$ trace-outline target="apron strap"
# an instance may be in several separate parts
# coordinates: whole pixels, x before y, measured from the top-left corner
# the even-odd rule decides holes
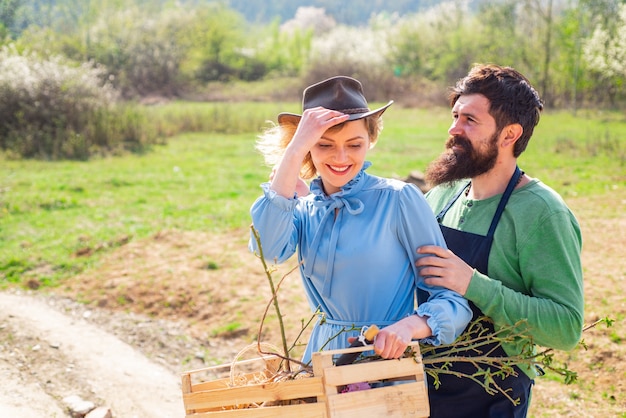
[[[515,171],[510,180],[500,200],[499,204],[488,231],[487,237],[493,237],[496,228],[511,195],[523,173],[517,165]],[[449,201],[443,209],[437,214],[436,219],[440,225],[445,215],[450,208],[467,188],[472,182],[468,182],[465,186],[461,188],[459,192],[451,199]]]
[[[506,205],[509,199],[519,180],[523,173],[517,165],[514,172],[500,201],[498,207],[494,216],[491,223],[487,236],[489,237],[493,237],[498,223],[504,211]]]
[[[436,219],[440,225],[445,215],[450,208],[466,189],[470,186],[471,182],[470,180],[465,186],[461,188],[455,196],[451,199],[449,201],[443,209],[437,214]]]

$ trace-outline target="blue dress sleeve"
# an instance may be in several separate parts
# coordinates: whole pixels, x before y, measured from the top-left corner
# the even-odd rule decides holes
[[[416,259],[425,255],[416,253],[417,248],[424,245],[435,245],[447,248],[445,241],[431,209],[421,192],[414,185],[407,185],[403,189],[399,207],[399,235],[410,257],[414,260],[412,264],[417,288],[424,290],[429,294],[428,300],[417,307],[415,313],[422,317],[428,317],[427,322],[433,332],[432,336],[422,341],[434,345],[451,344],[465,329],[472,317],[472,312],[466,299],[456,292],[442,287],[430,286],[426,284],[415,264]]]
[[[282,263],[291,257],[296,251],[298,239],[298,223],[296,215],[296,208],[298,204],[298,198],[288,199],[271,190],[269,183],[262,183],[263,194],[253,204],[251,208],[251,214],[253,226],[258,232],[264,257],[269,262]],[[259,255],[259,249],[255,237],[251,234],[249,245],[249,250]]]

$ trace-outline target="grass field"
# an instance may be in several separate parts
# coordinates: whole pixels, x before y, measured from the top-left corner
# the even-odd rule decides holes
[[[234,333],[250,341],[267,295],[260,293],[261,269],[245,248],[250,204],[260,193],[259,184],[267,179],[269,170],[254,149],[255,133],[194,133],[177,134],[144,155],[128,155],[86,162],[0,161],[0,287],[16,285],[64,292],[85,303],[104,303],[107,308],[181,318],[200,325],[211,337]],[[546,112],[519,164],[530,176],[539,178],[561,193],[580,219],[584,237],[583,262],[585,275],[586,323],[608,315],[617,321],[612,330],[595,330],[586,338],[591,350],[560,354],[581,375],[579,384],[565,387],[551,375],[540,380],[535,390],[531,417],[626,417],[624,348],[626,307],[626,263],[623,250],[626,244],[626,115],[613,112],[580,112],[575,116],[565,112]],[[382,176],[406,177],[413,170],[422,171],[442,149],[450,119],[448,109],[404,109],[394,105],[385,115],[386,128],[369,158],[374,164],[369,171]],[[215,117],[214,105],[173,103],[148,110],[159,117],[189,120],[189,130],[208,129],[202,113]],[[239,112],[240,126],[261,126],[264,120],[274,118],[278,108],[250,102]],[[291,326],[297,327],[301,312],[308,310],[296,280],[286,288],[287,299],[283,311],[289,313]],[[214,358],[217,363],[230,359]]]
[[[145,155],[128,155],[85,162],[0,161],[0,272],[2,283],[34,280],[42,284],[56,284],[65,277],[87,268],[98,260],[97,255],[87,258],[75,256],[84,253],[103,253],[129,240],[144,237],[164,229],[196,230],[222,232],[248,225],[248,208],[259,192],[258,185],[267,178],[268,170],[254,149],[255,131],[245,134],[193,133],[177,135]],[[618,113],[582,112],[575,116],[565,112],[548,113],[543,118],[527,151],[519,161],[523,169],[551,185],[565,197],[603,194],[626,184],[626,116]],[[450,119],[448,109],[403,109],[396,105],[385,114],[386,126],[378,145],[369,155],[374,164],[370,171],[377,175],[404,177],[414,170],[422,170],[442,149]],[[151,110],[157,116],[188,114],[189,129],[209,128],[199,122],[205,112],[208,119],[231,118],[231,124],[238,124],[234,110],[215,114],[199,105],[175,103]],[[264,121],[275,117],[277,107],[251,103],[239,106],[240,125],[261,126]]]

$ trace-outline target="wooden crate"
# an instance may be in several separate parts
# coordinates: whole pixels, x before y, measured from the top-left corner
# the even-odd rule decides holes
[[[360,352],[371,350],[371,346],[362,347],[320,352],[313,355],[313,376],[283,381],[232,386],[232,377],[217,377],[220,371],[224,374],[230,374],[233,366],[239,367],[257,364],[257,371],[242,375],[242,379],[261,380],[272,375],[280,362],[279,358],[271,356],[186,372],[182,376],[183,401],[187,418],[271,418],[278,417],[315,418],[390,417],[406,418],[429,417],[429,408],[422,362],[411,357],[397,360],[378,360],[336,367],[333,363],[333,356],[349,352]],[[399,383],[360,391],[342,392],[346,385],[367,382],[373,384],[382,380]],[[271,405],[277,401],[292,400],[296,402],[288,405]],[[419,355],[419,348],[416,343],[413,348]]]
[[[411,345],[416,357],[391,360],[380,360],[365,362],[337,367],[333,365],[333,355],[354,352],[372,350],[371,346],[328,351],[313,354],[313,362],[314,374],[323,376],[324,396],[318,399],[326,404],[327,411],[330,418],[348,418],[375,417],[412,418],[429,416],[429,407],[426,384],[424,380],[424,370],[419,350],[419,344],[415,343]],[[373,385],[385,380],[386,385],[366,390],[342,393],[342,389],[349,384],[367,382]]]

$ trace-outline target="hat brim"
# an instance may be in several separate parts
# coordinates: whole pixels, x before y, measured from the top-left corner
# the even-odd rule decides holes
[[[376,114],[379,116],[390,106],[395,102],[391,99],[387,104],[377,109],[369,111],[364,113],[360,113],[350,114],[350,115],[347,121],[352,121],[362,119]],[[291,124],[296,125],[298,124],[302,116],[298,114],[284,112],[279,114],[277,118],[279,125]]]

